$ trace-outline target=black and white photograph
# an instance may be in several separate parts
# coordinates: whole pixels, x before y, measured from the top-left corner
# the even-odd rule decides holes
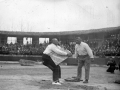
[[[120,0],[0,0],[0,90],[120,90]]]

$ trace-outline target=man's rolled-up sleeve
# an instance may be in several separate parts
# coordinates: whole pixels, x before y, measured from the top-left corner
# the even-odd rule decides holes
[[[91,57],[89,58],[94,58],[93,53],[91,49],[87,44],[85,47],[89,56]]]

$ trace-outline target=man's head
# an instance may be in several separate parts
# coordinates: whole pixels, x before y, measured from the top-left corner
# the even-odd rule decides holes
[[[76,40],[76,44],[81,44],[82,40],[80,37],[77,37]]]
[[[53,44],[58,45],[59,43],[60,42],[56,39],[58,38],[53,38],[52,41]]]

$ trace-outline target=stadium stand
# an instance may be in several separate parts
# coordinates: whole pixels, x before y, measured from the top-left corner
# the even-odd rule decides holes
[[[59,39],[63,42],[62,45],[63,46],[69,50],[73,53],[74,53],[74,47],[75,43],[68,43],[70,42],[74,42],[74,38],[78,36],[80,36],[82,37],[84,42],[88,43],[92,49],[94,53],[94,55],[101,57],[112,56],[120,56],[120,27],[115,27],[113,28],[109,28],[93,30],[78,31],[56,32],[52,33],[54,32],[48,33],[50,32],[44,33],[28,32],[18,32],[0,31],[0,35],[3,36],[8,35],[6,36],[17,35],[18,37],[22,35],[26,36],[31,36],[31,35],[35,36],[42,35],[45,37],[45,36],[49,37],[48,36],[52,38],[53,37],[61,38]],[[47,45],[47,43],[41,44],[32,44],[24,45],[19,43],[11,44],[4,43],[0,43],[0,54],[9,55],[42,55],[43,50],[44,50]],[[63,38],[63,34],[65,37],[67,38]],[[71,35],[73,36],[71,39]],[[63,39],[64,41],[64,42],[62,41]],[[3,42],[5,41],[0,41]]]

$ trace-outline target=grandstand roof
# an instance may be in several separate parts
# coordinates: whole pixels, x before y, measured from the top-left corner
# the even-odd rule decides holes
[[[87,34],[92,33],[105,32],[109,32],[115,30],[119,30],[120,28],[120,26],[116,27],[114,27],[106,28],[97,29],[83,30],[71,31],[57,32],[28,32],[14,31],[0,31],[0,34],[5,35],[21,35],[24,36],[22,35],[29,36],[43,36],[56,35],[66,35],[79,34]]]

